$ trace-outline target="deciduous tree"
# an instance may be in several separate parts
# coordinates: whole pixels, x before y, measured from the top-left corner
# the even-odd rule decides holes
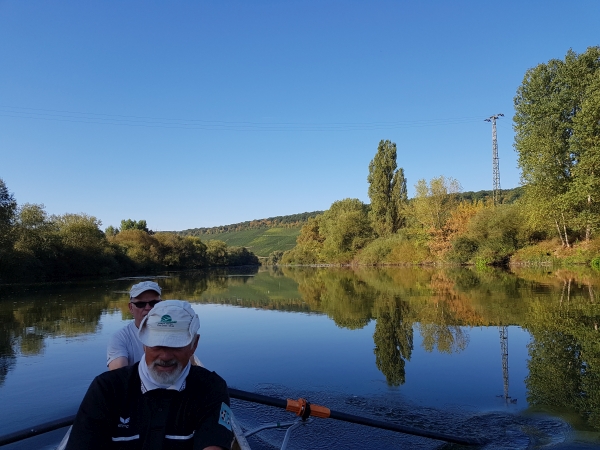
[[[0,177],[0,249],[10,250],[12,247],[14,238],[13,229],[15,221],[17,209],[17,203],[12,193],[10,193],[4,181]]]
[[[120,229],[121,231],[130,230],[139,230],[143,231],[147,233],[150,233],[150,231],[147,227],[147,225],[146,220],[141,220],[137,221],[129,219],[126,219],[121,221],[121,225]]]
[[[433,232],[441,230],[450,216],[451,213],[458,204],[458,194],[461,189],[460,183],[456,179],[441,176],[434,178],[428,183],[423,179],[419,180],[415,186],[416,194],[411,204],[411,215],[423,228],[426,232]]]
[[[579,212],[578,217],[578,226],[585,228],[585,238],[588,242],[593,231],[600,227],[600,93],[600,70],[596,70],[592,76],[589,84],[586,89],[580,110],[573,120],[573,134],[570,140],[571,150],[576,156],[576,163],[572,169],[573,181],[570,191],[571,202]]]
[[[342,263],[349,262],[357,251],[365,246],[372,238],[372,231],[367,211],[367,206],[358,199],[344,199],[333,203],[330,208],[323,214],[319,234],[324,237],[322,253],[325,261]]]
[[[589,239],[594,213],[595,201],[590,190],[590,172],[587,160],[597,154],[590,145],[588,129],[593,136],[594,130],[589,128],[594,114],[594,97],[598,95],[596,89],[590,88],[600,68],[600,47],[590,47],[582,55],[570,50],[563,60],[554,59],[528,70],[514,100],[515,110],[514,122],[515,138],[514,146],[519,155],[518,163],[522,171],[522,179],[525,185],[525,195],[530,221],[535,225],[556,228],[564,246],[569,246],[569,229],[584,232]],[[577,118],[584,110],[589,118]],[[574,183],[576,176],[580,176],[580,183]]]

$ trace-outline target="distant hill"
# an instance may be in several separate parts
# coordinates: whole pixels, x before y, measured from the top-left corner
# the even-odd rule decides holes
[[[500,203],[513,203],[524,194],[524,187],[516,187],[516,188],[501,190],[499,197]],[[488,190],[484,190],[480,191],[473,191],[463,192],[458,195],[463,200],[468,200],[473,201],[491,199],[494,191]]]
[[[297,214],[273,217],[214,227],[195,228],[174,232],[182,236],[199,236],[203,241],[218,240],[224,241],[230,246],[246,247],[256,255],[260,257],[266,257],[274,251],[285,251],[294,247],[301,228],[309,219],[323,213],[323,211],[315,211]],[[464,200],[473,201],[491,199],[493,191],[488,190],[472,191],[460,193],[459,197]],[[522,195],[523,191],[522,186],[517,188],[502,190],[500,194],[500,203],[512,203]]]
[[[294,247],[301,228],[311,217],[315,217],[324,211],[315,211],[297,214],[260,219],[216,227],[187,229],[176,233],[183,236],[198,236],[204,241],[217,240],[225,241],[229,246],[242,246],[247,248],[259,257],[266,257],[274,251],[285,251]]]

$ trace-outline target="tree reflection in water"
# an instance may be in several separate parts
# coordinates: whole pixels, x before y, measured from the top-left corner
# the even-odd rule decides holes
[[[412,323],[405,319],[409,314],[409,307],[408,303],[395,296],[388,297],[380,296],[374,308],[377,315],[377,320],[373,337],[375,346],[374,350],[377,368],[385,375],[388,385],[397,386],[405,383],[405,361],[409,361],[413,350],[413,330]]]
[[[453,353],[465,351],[469,344],[469,327],[519,326],[531,333],[532,340],[528,350],[527,401],[534,408],[552,412],[564,410],[577,413],[583,425],[600,431],[600,304],[596,294],[600,285],[600,274],[590,271],[548,271],[522,269],[511,272],[495,270],[399,268],[281,268],[236,273],[234,277],[226,270],[180,274],[161,281],[166,298],[180,298],[196,303],[221,303],[243,307],[327,314],[340,328],[361,329],[374,320],[373,347],[376,365],[390,386],[403,385],[414,349],[414,332],[420,332],[423,348],[429,352]],[[88,283],[78,287],[59,285],[7,293],[7,288],[2,288],[0,307],[0,386],[4,383],[8,372],[14,369],[17,356],[42,353],[48,337],[83,335],[96,332],[102,314],[108,311],[120,311],[124,318],[128,318],[126,293],[132,281]]]

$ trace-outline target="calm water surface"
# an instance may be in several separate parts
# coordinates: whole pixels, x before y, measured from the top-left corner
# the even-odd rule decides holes
[[[512,273],[488,270],[282,268],[175,274],[159,279],[164,298],[190,300],[201,319],[201,339],[197,354],[205,365],[220,374],[231,387],[282,398],[303,398],[331,409],[460,436],[484,436],[491,441],[485,448],[552,448],[554,444],[577,441],[600,443],[600,297],[600,276],[595,272],[521,270]],[[93,377],[105,369],[105,351],[109,336],[130,320],[127,308],[130,279],[55,285],[0,288],[0,435],[74,413]],[[294,432],[290,448],[417,448],[430,449],[444,446],[441,442],[322,419],[318,419]],[[234,410],[243,428],[252,428],[264,422],[291,420],[289,413],[233,400]],[[63,430],[6,448],[53,448]],[[273,430],[250,442],[255,449],[276,449],[284,434]]]

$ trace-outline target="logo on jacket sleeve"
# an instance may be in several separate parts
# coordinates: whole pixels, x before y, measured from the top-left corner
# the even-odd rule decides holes
[[[222,403],[220,412],[219,417],[218,423],[226,428],[230,431],[232,431],[231,420],[231,416],[232,414],[230,408],[224,403]]]
[[[119,428],[129,428],[130,417],[126,418],[119,417],[120,421],[120,422],[118,425]]]

